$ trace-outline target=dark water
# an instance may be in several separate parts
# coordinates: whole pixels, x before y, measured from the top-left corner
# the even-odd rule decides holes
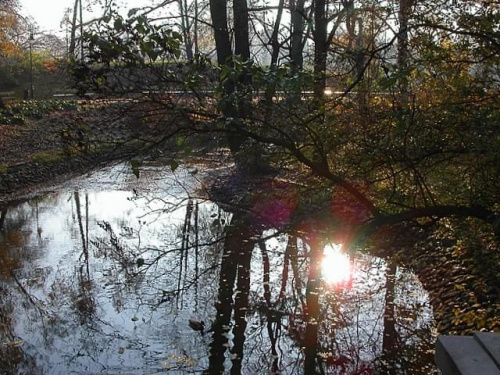
[[[0,224],[0,374],[154,374],[161,373],[302,374],[428,374],[436,372],[432,360],[435,335],[427,295],[414,275],[394,264],[363,254],[343,254],[339,245],[305,231],[283,232],[268,226],[257,225],[240,212],[225,210],[215,203],[199,197],[199,174],[181,167],[174,173],[159,167],[145,168],[139,181],[124,164],[67,183],[28,201],[13,203],[2,210]],[[204,323],[204,334],[190,327],[189,319]]]

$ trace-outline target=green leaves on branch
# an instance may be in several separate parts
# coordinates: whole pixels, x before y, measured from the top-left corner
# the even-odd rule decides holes
[[[411,74],[410,71],[405,70],[407,71],[395,71],[388,75],[381,77],[378,82],[380,89],[387,90],[388,90],[395,87],[394,86],[401,82],[407,81],[410,77]]]
[[[136,159],[132,159],[131,161],[130,159],[130,164],[131,170],[135,177],[138,179],[140,178],[140,169],[141,163],[140,161]],[[178,169],[179,165],[179,163],[175,160],[173,159],[167,162],[172,172],[174,172]]]
[[[313,77],[311,72],[294,70],[290,65],[285,64],[270,68],[266,68],[257,64],[252,60],[242,60],[238,55],[229,61],[224,65],[220,67],[220,82],[223,87],[228,83],[238,83],[243,74],[248,74],[251,78],[251,87],[254,92],[265,92],[271,87],[284,93],[293,93],[312,89]]]
[[[84,39],[88,45],[89,53],[89,59],[91,63],[103,63],[107,65],[118,62],[124,62],[128,65],[143,65],[150,62],[155,62],[161,60],[169,60],[179,58],[181,53],[180,46],[182,42],[182,36],[177,32],[172,30],[165,25],[151,24],[145,16],[138,16],[127,19],[123,19],[118,13],[103,19],[94,30],[84,33]]]
[[[171,160],[169,164],[172,172],[175,172],[178,167],[179,167],[179,163],[177,161],[173,160]]]
[[[140,177],[140,173],[139,168],[140,164],[138,160],[136,159],[134,159],[130,161],[130,166],[131,164],[132,173],[136,176],[134,177],[138,178]]]

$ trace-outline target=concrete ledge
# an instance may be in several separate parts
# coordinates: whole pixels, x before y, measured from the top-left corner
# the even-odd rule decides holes
[[[472,336],[439,336],[437,340],[435,362],[443,375],[500,375],[500,335],[495,333],[482,333],[478,332]]]

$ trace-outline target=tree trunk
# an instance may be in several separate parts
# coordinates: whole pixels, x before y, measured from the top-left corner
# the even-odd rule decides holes
[[[217,58],[219,66],[232,65],[232,48],[228,29],[226,8],[227,8],[226,0],[210,0],[210,10],[214,32],[214,36],[216,47]],[[227,99],[235,91],[235,83],[230,80],[227,80],[224,85],[224,89],[226,96],[226,100],[223,113],[226,118],[233,118],[236,116],[234,103]],[[228,145],[233,155],[234,155],[240,150],[242,142],[234,128],[235,121],[225,124],[229,127],[227,137]]]
[[[314,97],[319,107],[323,106],[324,93],[326,85],[326,75],[327,43],[327,29],[326,6],[326,0],[316,0],[314,6],[315,28],[313,35],[314,43]]]
[[[400,90],[400,105],[403,109],[407,107],[409,100],[409,93],[407,73],[409,53],[408,48],[408,23],[412,0],[400,0],[400,7],[398,15],[399,20],[398,47],[397,63],[400,74],[399,86]]]
[[[240,56],[244,60],[248,60],[250,56],[249,28],[248,27],[249,22],[248,9],[246,0],[233,0],[234,28],[235,51],[235,55]]]
[[[70,41],[68,52],[68,54],[70,58],[74,58],[75,56],[76,42],[76,28],[78,9],[79,0],[75,0],[73,10],[71,26]]]
[[[295,71],[301,70],[303,67],[303,42],[305,21],[304,20],[304,4],[305,0],[290,0],[291,24],[291,49],[290,53],[292,65]]]
[[[250,60],[249,22],[249,17],[248,13],[247,0],[233,0],[234,28],[235,51],[235,55],[240,57],[244,61]],[[246,70],[240,75],[239,80],[242,85],[241,89],[246,90],[251,83],[251,76]]]
[[[247,102],[249,100],[248,90],[251,100],[251,87],[252,77],[246,70],[239,76],[239,90],[244,95],[239,95],[239,102],[235,103],[228,99],[235,90],[237,82],[233,82],[229,79],[225,84],[226,99],[224,113],[225,117],[234,119],[227,124],[229,131],[227,137],[228,141],[228,145],[233,155],[237,156],[246,138],[239,133],[238,129],[241,125],[239,120],[247,113]],[[219,65],[232,65],[232,52],[227,23],[226,0],[210,0],[210,9],[211,13],[218,60]],[[245,61],[250,59],[249,22],[248,8],[245,0],[233,0],[235,54]],[[241,166],[244,161],[236,159],[237,164]]]
[[[194,31],[193,29],[194,35],[194,53],[197,57],[199,55],[198,36],[198,25],[199,9],[198,0],[194,0],[194,26],[193,24]]]
[[[279,27],[281,23],[282,16],[284,7],[284,0],[279,0],[278,11],[272,34],[270,39],[270,43],[272,47],[272,52],[270,65],[273,70],[277,65],[279,54],[281,47],[278,39]]]
[[[284,5],[284,0],[280,0],[279,2],[277,15],[272,34],[269,42],[272,48],[270,66],[270,71],[275,71],[277,64],[281,47],[278,39],[279,27],[281,23],[282,16]],[[265,99],[267,103],[271,103],[275,94],[276,88],[276,82],[272,82],[266,89]]]
[[[82,0],[79,0],[79,4],[80,28],[80,60],[83,64],[84,58],[84,54],[83,35],[83,9]]]
[[[210,0],[210,8],[215,40],[218,64],[222,66],[229,62],[230,58],[232,55],[232,51],[228,28],[226,8],[227,7],[226,0]]]
[[[184,42],[185,47],[186,51],[186,56],[188,61],[192,61],[194,57],[193,54],[193,50],[192,46],[193,46],[190,33],[191,31],[191,25],[188,17],[187,10],[187,4],[186,0],[178,0],[179,7],[181,18],[181,24]]]

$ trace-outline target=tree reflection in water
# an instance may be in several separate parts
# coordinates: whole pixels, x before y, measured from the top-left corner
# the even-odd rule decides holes
[[[81,183],[86,189],[63,191],[32,203],[21,203],[2,210],[0,244],[2,306],[0,310],[1,364],[12,373],[30,368],[33,373],[138,373],[166,371],[177,373],[238,374],[244,373],[319,374],[432,374],[432,320],[425,296],[412,276],[394,262],[355,253],[341,259],[331,246],[339,237],[331,234],[337,229],[322,218],[307,214],[307,220],[295,220],[303,197],[289,192],[284,184],[267,184],[270,189],[260,197],[251,192],[236,204],[223,211],[222,206],[195,196],[195,184],[185,187],[188,174],[179,169],[180,177],[162,180],[154,190],[150,180],[125,184],[135,195],[123,190],[103,191]],[[345,279],[335,285],[326,273],[339,274],[338,263],[350,268]],[[205,336],[191,330],[188,323],[191,318],[205,321]]]

